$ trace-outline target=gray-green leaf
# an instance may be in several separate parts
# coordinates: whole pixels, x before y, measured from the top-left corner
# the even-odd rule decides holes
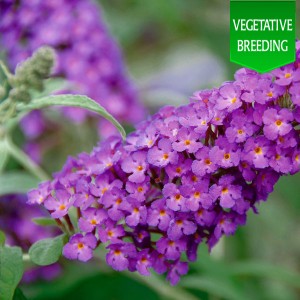
[[[38,241],[31,246],[29,250],[29,254],[31,261],[38,265],[43,266],[49,265],[54,263],[57,262],[62,253],[64,235],[60,235],[60,236],[53,238],[49,238],[41,240]]]
[[[22,254],[21,248],[17,247],[0,247],[0,300],[9,300],[13,299],[14,293],[15,290],[22,277],[23,273],[23,269]]]
[[[26,193],[28,190],[37,186],[39,182],[39,180],[32,176],[24,172],[8,172],[0,175],[0,196],[2,195],[14,193]]]
[[[0,174],[4,169],[5,167],[9,156],[9,152],[7,147],[6,140],[0,140]]]
[[[33,218],[32,221],[36,224],[42,226],[56,226],[57,224],[54,219],[50,218],[46,218],[41,217],[37,218]]]
[[[28,104],[19,103],[17,107],[19,112],[35,110],[36,109],[40,109],[51,106],[67,106],[84,108],[99,114],[111,122],[118,129],[124,139],[126,134],[124,129],[120,123],[100,105],[96,102],[87,96],[79,95],[66,94],[64,95],[56,95],[50,96],[34,99]]]

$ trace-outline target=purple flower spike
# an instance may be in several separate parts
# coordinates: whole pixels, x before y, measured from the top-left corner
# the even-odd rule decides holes
[[[67,258],[71,260],[73,260],[77,259],[81,261],[85,262],[89,260],[93,257],[93,249],[95,249],[97,244],[97,240],[93,234],[89,233],[84,236],[81,234],[76,234],[71,237],[69,242],[64,246],[63,251],[63,255]]]
[[[181,276],[187,273],[188,265],[180,258],[185,258],[189,261],[196,261],[198,246],[206,243],[209,251],[215,246],[223,235],[233,235],[239,226],[244,226],[249,209],[257,212],[259,203],[266,200],[280,177],[287,174],[294,174],[300,171],[300,108],[298,100],[299,82],[297,78],[300,66],[300,42],[297,46],[297,62],[275,71],[276,79],[270,74],[259,74],[251,70],[241,69],[236,73],[234,82],[226,82],[221,87],[195,93],[189,104],[176,108],[168,106],[163,108],[151,118],[143,122],[124,142],[118,137],[111,138],[98,145],[90,154],[81,154],[78,159],[70,158],[61,172],[55,174],[54,181],[45,183],[29,193],[30,203],[39,202],[47,208],[54,218],[63,218],[70,208],[77,207],[80,215],[78,223],[80,230],[94,236],[98,244],[105,243],[108,250],[106,261],[115,271],[127,270],[149,276],[151,269],[160,274],[166,273],[171,284],[177,284]],[[72,237],[66,247],[74,247]],[[77,251],[67,254],[77,258]]]

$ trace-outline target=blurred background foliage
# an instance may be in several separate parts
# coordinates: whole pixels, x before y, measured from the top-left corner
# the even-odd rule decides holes
[[[293,177],[282,178],[267,203],[261,203],[258,216],[251,212],[246,226],[239,229],[234,237],[225,237],[209,256],[204,246],[200,249],[198,261],[192,264],[189,275],[185,276],[177,287],[171,287],[161,278],[154,277],[149,279],[126,273],[117,273],[110,270],[103,264],[95,260],[90,264],[69,264],[63,260],[65,271],[61,276],[52,282],[39,282],[21,287],[27,298],[35,300],[66,299],[102,299],[115,300],[153,299],[248,300],[296,300],[300,298],[300,174]],[[232,80],[234,71],[240,67],[229,62],[229,1],[217,0],[163,0],[100,0],[104,15],[109,27],[121,46],[131,74],[135,80],[139,89],[141,98],[148,106],[151,113],[164,104],[178,105],[187,102],[190,95],[197,90],[219,85],[225,80]],[[96,139],[96,134],[89,135],[89,125],[76,125],[60,120],[66,128],[70,125],[73,129],[71,135],[66,137],[65,133],[53,134],[53,138],[47,137],[49,143],[56,143],[60,137],[67,141],[68,148],[64,147],[64,151],[60,160],[56,155],[44,160],[52,162],[48,169],[58,169],[67,154],[75,154],[82,150],[90,150]],[[15,299],[23,299],[20,291]],[[22,136],[16,138],[21,143]]]

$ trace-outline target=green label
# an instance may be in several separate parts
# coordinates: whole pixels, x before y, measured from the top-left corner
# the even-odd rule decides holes
[[[230,5],[230,61],[259,72],[264,73],[292,62],[295,60],[295,45],[296,39],[295,32],[296,22],[295,18],[296,4],[295,0],[278,1],[274,0],[273,1],[267,0],[263,1],[255,0],[250,1],[238,0],[231,0]]]

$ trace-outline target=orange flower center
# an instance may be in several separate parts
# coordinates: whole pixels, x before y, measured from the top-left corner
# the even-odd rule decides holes
[[[176,173],[179,173],[179,175],[182,171],[183,170],[179,167],[176,168]]]
[[[83,248],[84,248],[84,244],[83,243],[79,243],[78,242],[77,247],[79,250]]]
[[[262,150],[261,147],[256,147],[254,150],[255,153],[258,154],[262,154]]]
[[[169,156],[166,152],[163,156],[163,159],[166,160],[170,157]]]
[[[194,193],[194,197],[197,198],[201,197],[200,196],[200,191],[199,193],[198,191]]]
[[[185,145],[188,146],[192,143],[191,142],[190,140],[185,140]]]
[[[59,210],[63,210],[67,207],[63,204],[62,204],[59,206]]]
[[[210,159],[205,159],[204,163],[207,165],[210,165],[212,163]]]
[[[241,164],[243,168],[247,168],[248,166],[249,165],[245,162],[242,162]]]
[[[118,256],[118,254],[119,256],[122,252],[118,249],[114,251],[114,254]]]
[[[136,171],[142,171],[143,170],[143,166],[139,165],[136,169],[138,170]]]
[[[176,194],[175,197],[176,201],[179,201],[181,199],[181,195],[180,194]]]
[[[148,261],[146,257],[142,257],[141,262],[143,263],[147,263]]]
[[[226,187],[222,189],[222,194],[227,194],[228,192],[228,188]]]
[[[291,73],[286,73],[285,76],[286,79],[290,78],[292,76]]]
[[[277,120],[275,123],[278,127],[282,125],[282,121],[281,120]]]
[[[228,160],[229,158],[230,160],[230,154],[229,153],[225,153],[224,155],[224,159]]]
[[[159,214],[161,215],[159,216],[165,216],[166,215],[166,211],[165,210],[161,210]]]

